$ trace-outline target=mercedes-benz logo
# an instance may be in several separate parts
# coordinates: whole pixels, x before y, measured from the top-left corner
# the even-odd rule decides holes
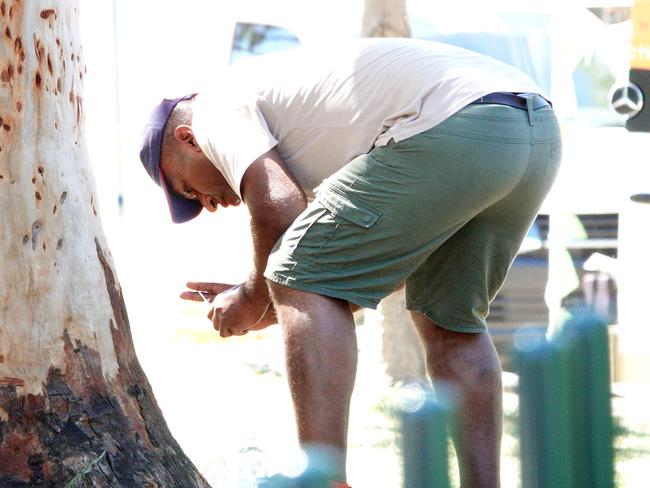
[[[637,85],[633,83],[629,83],[625,86],[614,87],[610,95],[611,105],[616,112],[625,116],[631,118],[638,114],[641,110],[644,102],[643,97],[643,93]]]

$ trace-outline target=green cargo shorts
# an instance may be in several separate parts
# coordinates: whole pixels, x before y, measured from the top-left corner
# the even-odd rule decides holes
[[[407,309],[421,312],[441,327],[460,332],[480,332],[485,330],[490,303],[498,292],[525,236],[554,180],[561,157],[560,130],[553,110],[548,107],[532,111],[499,105],[469,105],[436,127],[398,143],[391,142],[356,158],[323,182],[316,191],[316,197],[277,242],[269,258],[265,276],[272,281],[288,287],[346,300],[363,307],[373,308],[405,280]]]

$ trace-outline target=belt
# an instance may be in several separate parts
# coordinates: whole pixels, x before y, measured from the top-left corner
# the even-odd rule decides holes
[[[533,111],[548,106],[552,107],[552,104],[540,95],[529,93],[523,93],[521,94],[505,92],[494,92],[486,95],[472,102],[472,104],[494,104],[505,105],[524,110],[528,108],[528,100],[531,100]]]

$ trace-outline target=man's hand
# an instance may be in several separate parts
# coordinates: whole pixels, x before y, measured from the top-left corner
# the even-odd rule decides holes
[[[253,328],[263,318],[271,302],[265,301],[256,301],[247,293],[243,285],[239,285],[217,294],[212,302],[212,307],[207,317],[212,320],[214,328],[220,332],[221,337],[229,337],[233,335],[243,335]]]
[[[222,337],[229,337],[233,335],[243,335],[250,330],[259,330],[277,322],[274,308],[268,300],[254,300],[246,290],[246,286],[220,283],[188,282],[187,287],[194,291],[184,291],[180,296],[184,299],[194,301],[209,301],[212,305],[208,317],[212,322],[214,327]]]

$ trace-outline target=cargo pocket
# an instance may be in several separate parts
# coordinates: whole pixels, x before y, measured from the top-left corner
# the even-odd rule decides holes
[[[337,187],[331,186],[324,192],[317,193],[317,199],[323,207],[327,209],[334,217],[338,217],[359,226],[367,229],[373,226],[380,217],[380,213],[362,204],[352,201],[346,196]]]
[[[297,259],[309,262],[318,266],[339,271],[352,260],[364,260],[363,243],[367,241],[369,232],[381,217],[380,213],[343,195],[339,189],[330,186],[327,190],[317,193],[315,205],[323,209],[323,213],[310,225],[294,251],[294,255]]]

